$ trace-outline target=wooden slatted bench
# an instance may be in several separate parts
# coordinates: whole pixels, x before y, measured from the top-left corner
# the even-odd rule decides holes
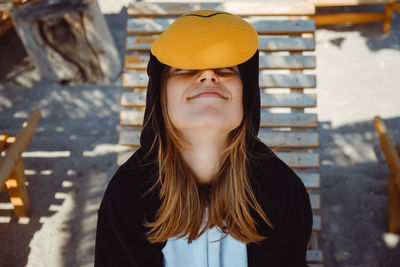
[[[387,222],[389,232],[395,233],[400,231],[400,143],[395,144],[392,140],[389,134],[386,126],[383,120],[378,116],[374,116],[374,124],[378,134],[381,149],[386,160],[389,166],[388,191],[388,204],[386,220]]]
[[[315,47],[315,22],[305,17],[315,13],[314,5],[306,1],[297,1],[290,4],[286,1],[269,4],[253,2],[246,3],[234,2],[212,3],[159,3],[137,2],[130,5],[127,11],[129,16],[127,26],[126,54],[124,60],[123,86],[126,90],[122,93],[121,102],[123,109],[120,114],[120,120],[121,130],[119,134],[119,144],[131,147],[130,151],[119,154],[118,165],[122,164],[140,145],[140,132],[143,121],[146,98],[146,90],[148,79],[146,71],[150,48],[157,35],[163,32],[178,16],[191,11],[203,9],[213,9],[226,11],[241,16],[253,25],[259,35],[261,106],[261,124],[259,136],[267,145],[277,150],[276,154],[291,167],[295,170],[306,186],[310,194],[311,204],[314,211],[313,230],[307,254],[307,261],[311,267],[322,266],[323,258],[322,252],[319,248],[317,234],[321,228],[321,218],[316,212],[321,207],[319,194],[314,193],[313,190],[320,188],[320,176],[317,170],[319,166],[319,154],[312,150],[319,147],[319,136],[316,130],[318,123],[317,114],[305,112],[305,108],[316,108],[316,93],[305,93],[303,89],[314,89],[316,85],[316,78],[313,72],[316,66],[316,61],[314,53]]]
[[[342,23],[359,23],[382,22],[382,31],[385,33],[390,33],[392,17],[393,10],[394,11],[399,13],[400,11],[398,0],[309,0],[314,3],[316,7],[325,7],[346,6],[369,5],[384,5],[384,12],[346,12],[340,13],[318,14],[313,15],[312,17],[315,21],[316,25],[326,25]]]
[[[14,212],[17,217],[27,217],[28,211],[30,204],[25,182],[26,180],[24,167],[21,155],[33,137],[36,124],[40,117],[40,110],[34,110],[29,117],[27,121],[23,124],[23,128],[18,133],[15,137],[11,137],[7,132],[0,135],[0,155],[4,154],[6,155],[0,157],[0,188],[2,192],[7,191],[10,197],[10,201],[14,207]]]

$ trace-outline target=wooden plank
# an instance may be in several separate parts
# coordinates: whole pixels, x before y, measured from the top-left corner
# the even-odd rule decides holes
[[[387,201],[386,218],[386,222],[388,231],[392,233],[396,233],[400,231],[400,192],[399,187],[396,183],[396,180],[398,180],[394,172],[394,169],[390,167],[389,169],[389,173],[387,189],[388,200]]]
[[[318,250],[307,250],[306,258],[307,262],[322,262],[323,260],[323,256],[322,251]]]
[[[309,15],[315,13],[315,8],[313,4],[307,1],[285,1],[281,0],[266,4],[262,2],[233,2],[205,3],[157,3],[136,2],[129,5],[127,12],[129,16],[179,16],[189,12],[206,9],[219,10],[242,16],[255,16],[259,15],[263,16],[268,15]]]
[[[262,109],[261,112],[261,121],[260,126],[265,128],[280,127],[286,127],[309,128],[315,128],[318,126],[317,115],[309,113],[283,113],[285,114],[277,113],[269,113]],[[128,126],[139,127],[143,124],[144,108],[134,108],[130,110],[122,110],[120,113],[120,124],[123,126]]]
[[[316,107],[316,94],[293,93],[285,94],[269,94],[262,91],[261,94],[261,108],[276,107],[293,107],[297,108]]]
[[[259,80],[259,84],[260,88],[316,88],[316,78],[314,74],[303,74],[299,73],[283,74],[269,74],[264,71],[260,71]],[[128,88],[146,88],[148,83],[148,77],[146,72],[142,71],[130,71],[123,74],[123,87]]]
[[[150,57],[148,53],[142,53],[138,54],[128,54],[124,56],[124,69],[127,70],[145,70],[147,69],[147,65]]]
[[[309,1],[314,3],[316,7],[333,6],[353,6],[362,5],[377,4],[392,3],[397,1],[391,0],[310,0],[312,1]]]
[[[127,28],[126,30],[128,34],[149,35],[160,34],[166,30],[176,19],[174,18],[162,18],[164,19],[156,18],[131,18],[127,20]]]
[[[312,232],[310,237],[309,244],[309,249],[319,249],[318,240],[317,232]]]
[[[310,128],[314,128],[318,127],[318,122],[316,114],[308,113],[268,113],[265,109],[261,109],[261,114],[260,127],[270,128],[275,127],[287,127]]]
[[[132,71],[124,73],[123,72],[122,79],[122,83],[124,88],[146,88],[148,83],[148,77],[146,72],[144,71]]]
[[[320,188],[321,184],[320,179],[320,174],[318,173],[314,173],[306,172],[299,170],[295,170],[296,173],[300,178],[305,186],[309,189],[316,189]]]
[[[315,29],[315,24],[314,20],[308,19],[302,19],[278,20],[266,19],[263,17],[251,17],[245,20],[252,25],[259,35],[287,35],[307,33],[314,33]]]
[[[269,74],[264,71],[260,71],[259,84],[260,88],[316,88],[316,79],[315,75],[311,74],[292,73],[290,74]]]
[[[312,230],[315,231],[320,231],[321,229],[321,217],[318,215],[313,215],[313,223]]]
[[[12,20],[9,18],[5,20],[0,22],[0,36],[1,36],[7,32],[8,30],[12,28],[13,24],[12,25]]]
[[[133,108],[135,109],[127,110],[122,110],[120,113],[120,125],[123,126],[141,127],[143,123],[144,112],[144,108]]]
[[[120,131],[119,132],[119,145],[129,146],[134,147],[139,147],[140,145],[140,134],[141,128],[131,127],[122,127]]]
[[[316,132],[310,132],[288,131],[272,131],[265,129],[260,129],[258,136],[264,143],[271,147],[278,146],[284,148],[314,148],[318,147],[319,139],[319,134]],[[122,130],[123,137],[122,141],[124,145],[139,145],[139,141],[140,129],[136,129],[126,132]],[[133,114],[127,114],[123,113],[125,114],[121,114],[121,120],[128,120],[128,118],[123,117],[136,116]],[[142,116],[142,111],[140,110],[135,113],[138,119]],[[136,124],[128,124],[128,126],[135,126],[139,127],[142,125]]]
[[[388,3],[390,4],[385,4],[385,7],[384,12],[381,13],[385,16],[384,17],[382,21],[382,29],[383,33],[387,34],[390,33],[391,28],[391,24],[393,15],[393,11],[399,11],[400,9],[398,3]]]
[[[298,108],[315,107],[316,105],[316,94],[293,93],[287,94],[270,94],[261,92],[261,107],[265,108],[270,107],[294,107]],[[126,92],[122,93],[121,100],[121,105],[124,107],[144,107],[146,103],[146,90],[140,89],[130,92]]]
[[[26,179],[24,171],[24,168],[21,156],[18,156],[14,169],[9,176],[6,182],[7,190],[10,197],[10,201],[14,207],[14,212],[17,217],[27,217],[28,210],[30,205],[29,199],[25,183]]]
[[[3,1],[1,2],[0,3],[0,22],[2,18],[3,19],[7,19],[9,17],[10,13],[10,11],[13,7],[12,1]]]
[[[132,92],[126,92],[122,93],[121,98],[121,103],[122,107],[144,107],[146,104],[146,96],[147,90],[138,89],[140,90],[135,90]]]
[[[130,52],[133,51],[150,51],[151,46],[154,42],[156,38],[157,37],[142,37],[132,36],[128,36],[126,39],[126,51]]]
[[[296,70],[311,69],[315,69],[316,65],[316,61],[315,56],[295,55],[284,56],[274,55],[269,55],[259,54],[259,69],[287,69]],[[146,70],[149,58],[148,53],[140,53],[135,55],[131,54],[125,55],[124,60],[124,70]]]
[[[400,190],[399,192],[400,184],[400,155],[399,155],[395,145],[391,138],[386,126],[383,120],[378,116],[374,116],[374,124],[378,134],[380,146],[382,152],[389,166],[388,189],[388,202],[387,207],[386,220],[389,231],[394,233],[400,231]]]
[[[306,37],[308,38],[296,37],[291,36],[289,37],[263,36],[259,36],[259,41],[258,50],[267,52],[282,51],[311,51],[315,50],[315,37]],[[149,51],[156,37],[148,37],[128,36],[126,40],[126,51],[130,52],[135,51]]]
[[[314,153],[315,154],[307,153],[289,153],[278,152],[275,154],[290,167],[293,168],[318,168],[319,155]],[[135,137],[128,137],[125,135],[131,131],[135,131],[133,129],[126,131],[121,131],[119,138],[119,144],[128,146],[138,149],[139,145],[126,144],[124,141],[128,139],[132,139]],[[320,201],[316,196],[314,200],[314,205],[318,210],[320,207]],[[139,144],[141,140],[137,137],[141,135],[136,135],[137,141],[136,139],[135,144]],[[305,184],[308,181],[304,181]],[[289,155],[284,155],[288,153]],[[291,156],[290,154],[295,154]]]
[[[345,12],[347,13],[324,14],[319,14],[312,17],[317,25],[328,25],[344,23],[350,23],[355,24],[375,22],[380,22],[384,20],[386,16],[382,13],[376,12],[366,12],[360,13],[350,12]]]
[[[290,167],[293,168],[318,168],[319,166],[319,154],[317,153],[295,152],[277,152],[276,155]]]
[[[257,136],[268,146],[273,147],[277,146],[285,148],[314,148],[318,147],[319,143],[319,134],[316,132],[311,132],[289,131],[272,131],[265,128],[261,128]]]
[[[303,37],[277,37],[259,36],[259,50],[262,51],[272,52],[275,51],[311,51],[315,50],[315,37],[301,38]]]
[[[9,148],[5,157],[1,159],[0,164],[0,186],[4,183],[11,173],[17,163],[18,158],[25,149],[32,138],[34,133],[35,126],[40,117],[40,110],[37,109],[32,112],[28,119],[28,121],[23,124],[23,128],[17,134],[15,143]]]
[[[2,134],[0,134],[0,157],[1,159],[1,154],[6,148],[7,140],[9,136],[10,135],[6,132]],[[6,192],[7,190],[7,188],[5,184],[0,184],[0,192]]]
[[[314,210],[320,209],[321,205],[320,196],[319,194],[309,194],[310,200],[311,205]],[[320,222],[321,221],[317,222],[320,226]]]
[[[315,69],[316,65],[316,60],[315,56],[295,55],[284,56],[274,55],[266,55],[260,54],[259,59],[259,69],[290,69],[294,70],[299,69],[297,70],[310,69]]]
[[[124,151],[122,151],[118,152],[117,161],[117,165],[120,166],[128,160],[138,148],[131,148],[131,149]]]
[[[400,188],[400,157],[397,152],[394,143],[391,138],[389,134],[386,126],[384,122],[379,116],[375,116],[374,119],[374,124],[378,134],[381,149],[384,155],[387,162],[394,173],[396,177],[396,183],[399,188]]]
[[[1,154],[1,153],[4,149],[5,151],[6,145],[6,141],[9,136],[10,135],[6,132],[0,135],[0,156]]]
[[[252,17],[244,19],[252,25],[259,35],[279,35],[309,33],[313,33],[315,30],[315,24],[313,20],[274,20],[266,19],[262,17]],[[132,18],[127,21],[127,34],[149,35],[160,34],[166,30],[176,19],[170,18]]]
[[[297,152],[276,152],[277,156],[283,161],[291,167],[298,168],[304,168],[308,167],[311,168],[315,168],[319,167],[319,154],[315,153]],[[129,146],[138,147],[140,143],[140,128],[131,128],[123,127],[119,134],[119,144]],[[309,175],[303,174],[302,177],[307,179],[311,181],[314,187],[319,187],[320,183],[319,181],[319,177],[314,175]]]
[[[7,149],[11,147],[11,145],[15,143],[16,139],[16,137],[14,136],[9,136],[6,140],[5,149]]]

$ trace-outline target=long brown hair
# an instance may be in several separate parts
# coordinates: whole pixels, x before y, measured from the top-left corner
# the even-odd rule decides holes
[[[158,132],[151,148],[158,147],[158,175],[155,186],[159,185],[160,190],[159,194],[161,205],[156,214],[155,221],[144,223],[150,230],[147,234],[147,238],[151,243],[164,242],[171,237],[183,238],[187,235],[189,243],[196,239],[208,229],[217,226],[227,235],[229,234],[234,238],[245,243],[257,242],[267,238],[257,233],[256,224],[250,213],[250,207],[272,228],[272,224],[255,198],[250,185],[247,172],[248,160],[246,145],[246,129],[248,121],[246,115],[239,126],[229,134],[229,145],[223,152],[220,166],[216,175],[208,185],[201,185],[196,182],[195,175],[183,159],[180,150],[184,148],[182,137],[169,118],[167,108],[166,82],[169,75],[169,69],[167,66],[162,73],[161,81],[161,107],[166,133]],[[208,209],[208,218],[205,222],[206,208]]]

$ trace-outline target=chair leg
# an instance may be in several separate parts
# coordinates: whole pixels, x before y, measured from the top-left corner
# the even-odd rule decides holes
[[[13,204],[14,208],[15,215],[18,217],[27,217],[28,210],[30,205],[27,189],[25,184],[26,178],[24,171],[24,167],[21,156],[17,160],[15,167],[13,171],[8,178],[6,182],[7,190],[9,194],[11,203]]]
[[[393,4],[391,3],[386,3],[385,6],[384,14],[384,18],[382,30],[384,34],[389,34],[391,29],[391,22],[392,18]]]
[[[397,186],[395,181],[396,179],[394,172],[390,169],[389,179],[388,184],[388,197],[387,218],[388,231],[392,233],[400,232],[400,191],[398,186]]]
[[[399,13],[400,13],[400,5],[399,7],[400,3],[393,3],[393,11]]]

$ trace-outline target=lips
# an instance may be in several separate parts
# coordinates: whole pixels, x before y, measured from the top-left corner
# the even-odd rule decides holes
[[[223,99],[227,99],[221,91],[217,89],[213,88],[205,88],[194,92],[192,96],[187,99],[190,100],[201,97],[218,97]]]

